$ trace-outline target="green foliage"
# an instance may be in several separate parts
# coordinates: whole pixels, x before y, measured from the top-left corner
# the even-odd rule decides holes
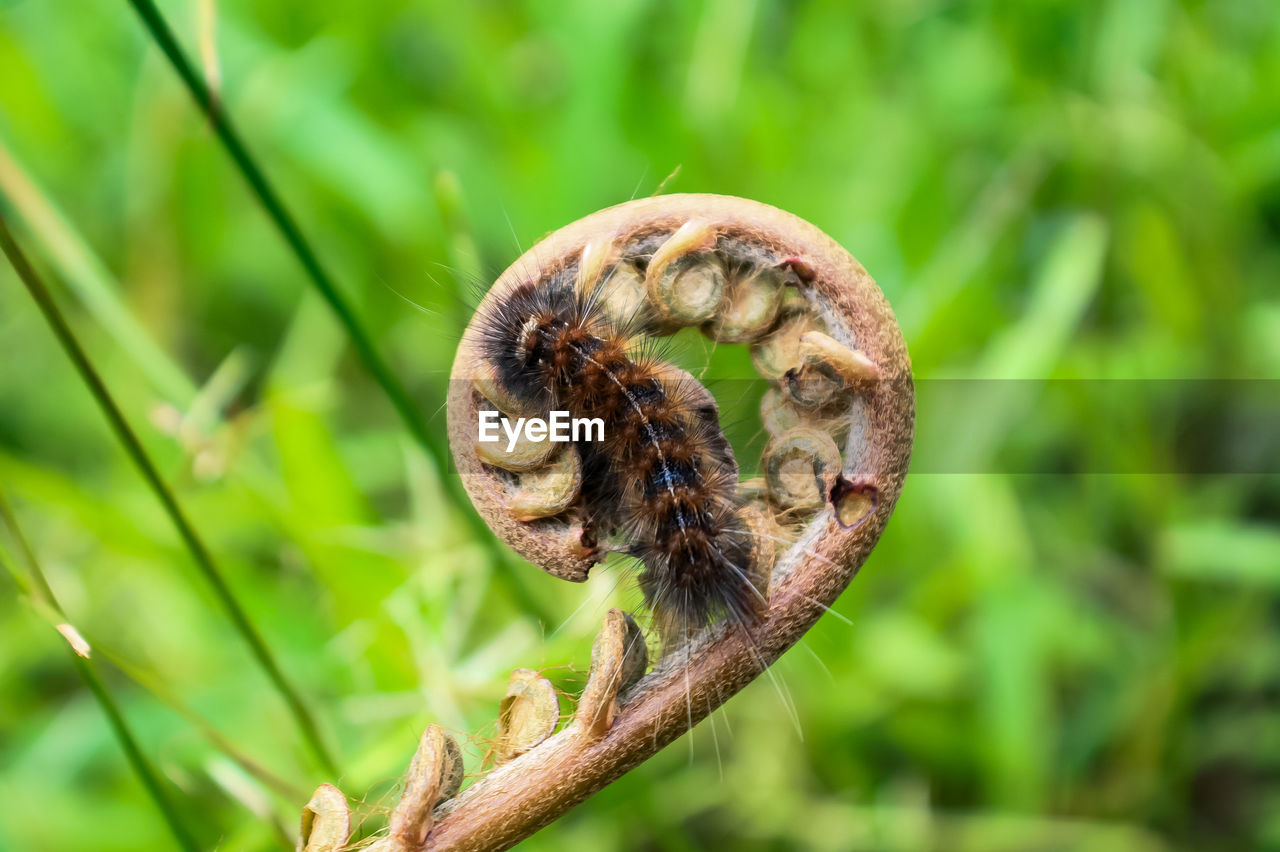
[[[920,385],[919,450],[902,501],[881,545],[835,609],[777,668],[804,730],[799,737],[773,684],[763,678],[688,737],[528,842],[528,849],[1079,849],[1258,848],[1280,844],[1276,695],[1280,688],[1280,462],[1275,449],[1280,343],[1280,14],[1266,2],[795,3],[748,0],[401,4],[228,0],[207,31],[194,1],[161,5],[189,57],[218,55],[218,91],[249,147],[437,441],[452,350],[479,289],[538,236],[603,206],[663,188],[750,196],[805,216],[850,249],[879,280],[904,326]],[[359,797],[368,832],[378,828],[423,725],[440,722],[463,737],[490,730],[511,668],[584,666],[603,610],[639,601],[620,565],[574,587],[493,552],[371,375],[127,4],[0,0],[0,211],[48,283],[80,342],[336,754],[342,778],[325,775],[10,267],[0,267],[0,486],[69,619],[94,647],[94,666],[189,833],[205,848],[273,848],[295,827],[304,791],[327,779]],[[4,573],[0,585],[0,849],[139,849],[173,844],[155,801],[45,616]],[[736,383],[712,383],[745,446],[757,430]],[[745,377],[745,356],[717,349],[709,379]],[[0,558],[21,566],[17,543],[0,533]],[[476,768],[486,743],[472,735],[467,765]],[[553,679],[572,691],[581,675],[557,669]]]

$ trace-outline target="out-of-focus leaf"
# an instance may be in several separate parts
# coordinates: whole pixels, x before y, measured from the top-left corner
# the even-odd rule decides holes
[[[1268,588],[1280,586],[1280,525],[1262,526],[1219,521],[1204,521],[1183,524],[1165,530],[1159,540],[1163,568],[1171,577],[1213,583],[1238,584]]]

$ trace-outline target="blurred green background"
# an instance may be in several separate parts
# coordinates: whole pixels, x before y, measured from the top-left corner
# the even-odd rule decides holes
[[[799,213],[848,247],[876,277],[900,317],[923,390],[932,379],[1280,379],[1280,12],[1273,2],[817,2],[646,0],[440,3],[165,0],[161,9],[206,73],[434,435],[442,436],[445,378],[474,294],[538,236],[601,207],[662,189],[744,195]],[[0,270],[0,491],[179,813],[201,848],[272,849],[295,831],[300,806],[316,783],[334,779],[353,799],[366,834],[380,827],[423,725],[435,721],[467,738],[468,770],[476,769],[512,667],[544,667],[572,691],[604,609],[637,601],[619,569],[573,587],[483,546],[437,467],[411,438],[125,1],[0,0],[0,207],[260,631],[316,715],[342,776],[324,773],[7,263]],[[918,464],[881,545],[835,609],[776,667],[801,722],[798,734],[769,680],[758,681],[707,724],[526,843],[528,849],[1280,849],[1280,475],[1183,473],[1179,427],[1114,397],[1107,428],[1092,428],[1089,402],[931,408],[922,389],[921,439],[964,441],[968,473]],[[168,849],[174,840],[60,639],[20,587],[27,565],[11,530],[1,529],[0,619],[0,849]],[[1231,440],[1211,409],[1204,434]],[[1232,385],[1213,410],[1232,411]],[[725,376],[746,362],[724,355]]]

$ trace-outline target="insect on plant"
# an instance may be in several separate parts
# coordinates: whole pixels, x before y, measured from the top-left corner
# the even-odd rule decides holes
[[[387,832],[368,849],[505,849],[549,823],[679,737],[762,673],[828,610],[875,546],[900,493],[911,450],[915,400],[905,343],[887,302],[868,274],[845,250],[811,224],[765,204],[720,195],[670,195],[629,202],[589,216],[544,238],[498,278],[476,311],[456,353],[447,404],[449,447],[466,493],[488,529],[528,560],[554,577],[578,583],[611,554],[634,566],[651,636],[627,612],[609,610],[594,643],[587,680],[565,725],[556,689],[535,671],[516,669],[500,710],[492,768],[462,791],[463,765],[457,742],[439,726],[429,725],[410,764]],[[332,766],[304,705],[282,674],[196,533],[15,243],[3,232],[6,251],[131,455],[324,766]],[[721,428],[716,400],[692,375],[663,360],[657,341],[684,328],[699,328],[718,344],[748,344],[757,372],[772,384],[759,412],[769,439],[754,477],[746,478]],[[229,124],[148,1],[134,4],[316,285],[346,327],[356,350],[425,448],[437,446]],[[301,847],[310,852],[336,852],[352,842],[348,798],[332,784],[322,784],[303,809]],[[481,441],[483,423],[511,419],[542,423],[499,441]],[[156,782],[153,795],[185,848],[194,847]],[[156,776],[132,749],[141,778]],[[571,424],[563,441],[554,430],[563,415]]]
[[[525,253],[493,285],[465,333],[455,359],[448,398],[450,447],[469,497],[492,530],[529,561],[558,578],[580,583],[610,553],[632,561],[660,646],[652,662],[642,630],[627,612],[609,610],[593,647],[590,672],[569,722],[557,732],[560,704],[549,682],[529,670],[517,669],[500,712],[497,766],[461,793],[460,749],[440,727],[429,726],[410,767],[388,836],[374,843],[380,849],[507,849],[675,740],[766,669],[827,611],[875,545],[899,495],[910,452],[915,408],[909,362],[900,331],[881,292],[856,260],[815,227],[781,210],[743,199],[709,195],[672,195],[624,203],[564,227]],[[760,461],[761,476],[741,480],[733,451],[720,429],[715,399],[692,376],[658,357],[653,339],[696,326],[720,344],[748,344],[757,370],[773,384],[760,413],[770,437]],[[555,442],[518,435],[509,443],[480,441],[478,424],[497,418],[546,418],[552,411],[603,421],[603,439]],[[325,784],[308,805],[311,835],[345,843],[346,798]],[[307,849],[340,849],[322,840]]]

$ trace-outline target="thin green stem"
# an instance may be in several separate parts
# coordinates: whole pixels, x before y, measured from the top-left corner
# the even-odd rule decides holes
[[[387,396],[409,432],[441,472],[449,470],[447,442],[429,430],[406,390],[381,357],[347,301],[324,268],[294,219],[248,150],[222,103],[187,57],[153,0],[129,0],[153,39],[183,82],[196,105],[206,117],[220,142],[303,268],[308,278],[345,330],[361,362]],[[461,514],[479,542],[486,548],[497,565],[507,562],[491,532],[476,512],[463,508]],[[550,623],[553,618],[521,582],[502,574],[510,580],[507,584],[523,608]],[[462,508],[470,505],[458,477],[444,476],[444,481],[454,504]]]
[[[164,683],[162,679],[150,674],[90,635],[86,637],[95,652],[109,661],[121,672],[199,730],[210,743],[255,778],[287,801],[295,802],[306,798],[307,792],[276,775],[249,757],[207,720],[180,700]],[[31,599],[32,608],[53,626],[69,618],[48,581],[39,560],[17,521],[4,493],[0,489],[0,520],[16,544],[29,576],[21,574],[9,565],[9,572],[23,593]]]
[[[82,656],[68,645],[68,651],[78,674],[92,693],[102,710],[133,771],[158,809],[179,847],[187,852],[198,852],[201,848],[184,823],[162,784],[160,775],[147,759],[123,714],[106,685],[99,676],[91,660]],[[17,577],[21,576],[0,554],[0,559],[7,571]],[[11,529],[19,539],[19,547],[26,551],[26,545],[14,525]],[[45,603],[57,610],[57,603],[51,594]],[[33,574],[40,585],[47,589],[47,585],[39,580],[39,572],[33,569]],[[6,516],[6,525],[12,517]]]
[[[0,520],[9,531],[17,544],[22,557],[26,562],[30,571],[33,588],[32,593],[60,614],[62,610],[52,589],[37,560],[33,551],[18,525],[17,520],[3,492],[0,492]]]
[[[177,843],[182,849],[196,852],[202,848],[188,831],[161,785],[159,775],[144,755],[125,718],[104,683],[88,660],[71,651],[70,656],[78,672],[95,696],[127,757],[128,761],[162,814]]]
[[[216,563],[147,453],[81,346],[53,299],[49,291],[15,241],[4,220],[0,217],[0,246],[40,309],[61,345],[90,391],[116,436],[169,517],[199,569],[211,586],[219,602],[246,643],[257,662],[286,703],[304,739],[323,769],[333,777],[338,777],[337,766],[324,746],[311,713],[299,694],[286,678],[264,640],[239,602]]]
[[[362,362],[385,392],[415,438],[429,448],[437,462],[442,456],[440,443],[426,428],[407,393],[382,359],[348,303],[318,259],[292,216],[251,155],[221,104],[186,57],[160,12],[151,0],[130,0],[131,5],[142,19],[149,32],[182,80],[199,109],[205,114],[219,140],[300,263],[311,282],[342,325]]]
[[[61,279],[77,297],[97,323],[101,325],[165,399],[183,409],[196,394],[196,388],[174,359],[170,357],[130,311],[109,270],[8,145],[0,137],[0,191],[15,213],[14,226],[20,221],[52,262]]]
[[[93,647],[96,654],[109,662],[119,671],[165,706],[199,731],[212,747],[223,754],[261,784],[292,805],[306,800],[311,791],[302,788],[272,771],[245,752],[229,737],[217,729],[210,721],[184,702],[163,680],[127,659],[116,649],[99,640],[91,633],[85,636]]]
[[[188,831],[161,785],[158,774],[144,755],[125,718],[105,685],[90,662],[72,651],[71,658],[79,673],[91,690],[107,718],[131,765],[159,809],[180,847],[195,852],[201,848]]]

